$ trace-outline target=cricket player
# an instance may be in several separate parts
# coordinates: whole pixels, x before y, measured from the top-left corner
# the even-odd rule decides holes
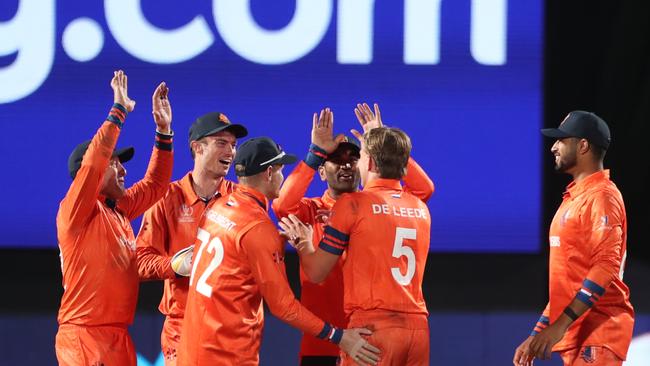
[[[410,138],[398,128],[378,127],[366,132],[362,139],[361,156],[358,163],[363,191],[341,195],[336,201],[318,248],[314,247],[311,234],[305,234],[309,226],[302,224],[294,214],[282,219],[280,225],[287,235],[298,239],[291,241],[298,250],[303,271],[312,282],[318,283],[325,279],[337,264],[341,255],[347,254],[343,267],[344,309],[349,321],[349,327],[362,327],[374,330],[368,341],[382,350],[380,365],[429,365],[429,343],[428,314],[422,291],[422,284],[426,260],[429,251],[430,217],[428,208],[422,200],[404,189],[400,183],[406,172],[411,150]],[[342,355],[341,365],[350,365],[367,361],[360,355]]]
[[[196,237],[199,221],[209,203],[219,197],[232,193],[237,185],[225,178],[232,164],[236,151],[237,139],[247,135],[247,130],[243,125],[231,123],[224,113],[212,112],[199,117],[190,127],[189,136],[190,151],[194,161],[193,170],[177,181],[171,183],[166,195],[145,213],[137,239],[138,272],[142,280],[164,280],[164,290],[159,309],[166,316],[161,335],[161,348],[163,352],[165,365],[172,366],[176,364],[177,350],[179,344],[189,283],[189,272],[193,250],[193,244]],[[175,271],[172,265],[172,258],[179,253],[184,255],[184,262]]]
[[[179,352],[178,365],[235,365],[239,366],[258,365],[264,318],[262,298],[275,316],[306,333],[337,344],[345,351],[363,358],[370,364],[376,364],[378,350],[365,341],[361,336],[371,334],[368,329],[355,329],[343,330],[321,320],[301,305],[294,297],[286,278],[284,262],[284,243],[268,214],[269,200],[277,197],[283,180],[282,165],[296,162],[297,158],[283,151],[268,137],[250,139],[241,145],[235,158],[235,170],[239,183],[235,192],[211,203],[199,225],[194,259]]]
[[[634,311],[629,299],[629,289],[623,281],[623,275],[626,256],[627,223],[625,209],[621,193],[611,180],[609,170],[603,169],[603,160],[610,143],[610,131],[605,121],[593,113],[582,111],[573,111],[567,115],[558,128],[542,129],[542,135],[556,139],[551,151],[555,157],[555,170],[571,175],[573,179],[563,194],[563,200],[551,223],[549,235],[550,254],[549,263],[549,301],[531,335],[516,349],[513,361],[514,365],[532,365],[534,359],[548,359],[552,351],[558,352],[566,366],[621,366],[631,341],[634,321]]]
[[[279,197],[273,201],[273,209],[277,217],[281,218],[293,214],[304,223],[311,225],[314,231],[313,242],[317,243],[321,241],[330,211],[339,197],[343,194],[358,191],[360,178],[357,164],[360,157],[360,149],[359,145],[341,135],[333,137],[333,112],[327,108],[320,111],[320,117],[314,113],[311,136],[311,146],[306,158],[298,164],[282,186]],[[342,255],[324,281],[318,284],[310,282],[301,268],[300,274],[301,284],[301,303],[316,315],[329,321],[337,327],[346,327],[347,323],[343,307],[343,271],[344,255]],[[300,351],[300,365],[337,365],[340,351],[336,345],[309,335],[303,335]],[[433,192],[434,188],[432,181],[413,159],[409,158],[407,168],[408,173],[404,177],[404,189],[426,202]],[[373,112],[366,103],[358,104],[355,113],[364,131],[383,126],[379,106],[375,103]],[[327,181],[327,190],[319,197],[309,198],[303,197],[317,172],[322,181]]]
[[[134,110],[135,102],[128,97],[127,77],[121,70],[115,72],[111,84],[114,94],[114,103],[105,121],[91,140],[76,146],[68,161],[68,168],[73,181],[59,208],[56,220],[64,291],[58,315],[59,328],[56,337],[56,355],[60,365],[136,365],[136,351],[126,328],[133,322],[139,286],[135,240],[130,221],[140,215],[164,195],[171,178],[173,159],[171,121],[171,110],[168,99],[168,89],[164,83],[160,84],[153,94],[153,114],[156,127],[156,137],[153,150],[145,177],[128,189],[124,188],[125,163],[134,156],[134,148],[116,149],[116,143],[128,113]]]

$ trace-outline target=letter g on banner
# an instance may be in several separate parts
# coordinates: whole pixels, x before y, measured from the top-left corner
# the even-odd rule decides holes
[[[55,0],[24,0],[19,3],[16,15],[9,21],[0,23],[0,56],[6,56],[17,53],[15,61],[10,65],[0,69],[0,85],[5,86],[0,89],[0,104],[13,102],[29,95],[38,89],[48,77],[53,64],[55,45]]]

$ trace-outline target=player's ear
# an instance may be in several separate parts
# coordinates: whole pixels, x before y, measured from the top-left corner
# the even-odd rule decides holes
[[[377,168],[377,166],[373,158],[369,156],[367,161],[368,167],[368,171],[369,171],[377,173],[379,172]]]
[[[318,167],[318,171],[321,181],[326,181],[327,177],[326,175],[325,168],[324,164]]]
[[[274,173],[274,166],[272,165],[268,167],[267,168],[265,172],[265,178],[267,182],[271,182],[272,181],[272,177]]]
[[[196,141],[191,141],[190,143],[190,147],[193,153],[194,157],[200,152],[201,152],[202,146],[200,142]]]

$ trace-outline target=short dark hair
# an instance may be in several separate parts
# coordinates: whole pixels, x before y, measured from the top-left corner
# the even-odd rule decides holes
[[[607,149],[604,148],[598,145],[594,144],[590,142],[589,144],[593,154],[595,160],[599,162],[603,161],[606,154]]]
[[[376,164],[381,178],[390,179],[400,179],[406,174],[407,166],[412,146],[409,136],[401,130],[397,128],[387,127],[379,127],[366,132],[364,136],[365,146],[366,151]]]
[[[236,164],[235,167],[235,172],[237,176],[240,176],[240,174],[244,174],[246,170],[246,167],[242,164]]]

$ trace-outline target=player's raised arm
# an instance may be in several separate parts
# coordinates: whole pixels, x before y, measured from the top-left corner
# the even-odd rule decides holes
[[[416,196],[425,202],[430,198],[434,191],[434,183],[426,173],[412,157],[409,157],[406,174],[402,178],[404,185],[404,190]],[[384,124],[382,120],[380,109],[377,103],[374,104],[374,113],[367,103],[358,104],[354,111],[357,118],[363,130],[363,134],[375,128],[382,127]],[[355,130],[351,132],[363,143],[363,135]]]
[[[308,220],[310,201],[302,201],[313,179],[314,175],[327,158],[337,147],[339,143],[346,138],[342,135],[334,137],[333,133],[334,113],[328,108],[320,110],[320,114],[314,113],[312,119],[311,142],[308,153],[304,160],[299,163],[283,184],[278,198],[274,199],[272,206],[277,217],[284,217],[290,214],[294,214],[302,220]]]
[[[70,156],[68,162],[68,168],[73,181],[65,197],[61,203],[58,216],[60,232],[65,231],[73,235],[84,227],[84,223],[91,217],[90,213],[97,206],[95,201],[100,193],[103,178],[112,156],[125,154],[129,156],[127,160],[133,155],[132,149],[118,152],[115,148],[121,129],[126,119],[127,114],[133,110],[136,101],[129,99],[126,84],[126,76],[122,70],[115,71],[110,83],[113,92],[113,105],[105,121],[90,141],[83,142],[76,147]]]
[[[128,189],[125,197],[119,203],[119,207],[124,210],[128,218],[133,219],[139,216],[163,196],[167,189],[171,179],[173,160],[173,147],[172,143],[173,133],[171,129],[172,114],[169,99],[169,89],[165,82],[161,82],[155,90],[152,97],[152,114],[156,127],[154,147],[144,178]]]

